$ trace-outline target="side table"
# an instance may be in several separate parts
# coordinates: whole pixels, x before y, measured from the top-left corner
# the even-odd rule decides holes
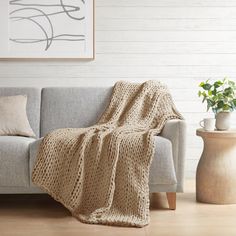
[[[199,136],[201,136],[204,142],[204,148],[200,160],[198,164],[196,178],[196,197],[197,201],[201,202],[219,204],[231,204],[236,203],[236,130],[222,131],[215,131],[209,132],[202,129],[197,129],[196,134]]]

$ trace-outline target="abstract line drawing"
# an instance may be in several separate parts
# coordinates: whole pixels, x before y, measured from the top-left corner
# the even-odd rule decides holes
[[[54,28],[61,28],[57,25],[61,22],[70,20],[73,25],[76,21],[81,23],[77,26],[82,26],[85,19],[85,12],[83,11],[85,3],[85,0],[80,0],[74,1],[74,5],[64,3],[67,1],[63,0],[46,1],[24,0],[9,0],[10,7],[9,18],[12,25],[17,22],[17,27],[23,27],[23,29],[28,27],[29,33],[33,28],[33,31],[39,31],[42,33],[36,37],[18,37],[10,35],[9,40],[14,43],[19,44],[36,44],[44,42],[45,43],[44,50],[49,51],[54,42],[58,41],[69,42],[84,42],[86,39],[85,35],[83,31],[83,26],[80,34],[67,33],[68,29],[61,29],[66,32],[56,33]],[[36,26],[38,30],[34,30]],[[66,16],[69,19],[65,19]],[[28,32],[25,34],[28,35]],[[48,3],[41,3],[46,2]]]
[[[55,59],[59,58],[78,59],[94,59],[94,38],[94,0],[0,0],[0,58],[12,58],[19,59],[42,58]]]

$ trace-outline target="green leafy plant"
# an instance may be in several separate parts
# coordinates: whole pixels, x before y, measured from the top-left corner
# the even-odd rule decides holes
[[[208,80],[205,82],[200,82],[199,87],[203,88],[198,92],[198,96],[203,98],[202,103],[207,102],[207,112],[211,108],[214,113],[216,114],[223,111],[227,112],[231,112],[235,110],[236,108],[236,86],[234,81],[229,80],[226,78],[222,79],[224,80],[219,80],[212,83]]]

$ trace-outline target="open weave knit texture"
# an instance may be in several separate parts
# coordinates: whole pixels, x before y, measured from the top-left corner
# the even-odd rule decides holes
[[[55,130],[47,135],[42,142],[32,176],[33,182],[70,210],[72,214],[82,222],[88,223],[143,227],[149,223],[149,189],[148,185],[150,164],[154,155],[154,136],[160,133],[167,120],[181,117],[174,105],[167,88],[158,82],[148,81],[142,84],[131,83],[120,81],[114,87],[110,103],[96,125],[86,128],[71,128]]]

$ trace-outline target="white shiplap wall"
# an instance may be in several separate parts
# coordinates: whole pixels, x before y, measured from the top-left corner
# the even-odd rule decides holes
[[[205,108],[197,97],[197,86],[200,81],[209,78],[220,78],[227,75],[232,79],[236,79],[236,0],[230,0],[110,0],[96,0],[96,60],[92,61],[63,60],[57,61],[50,60],[22,61],[0,61],[0,86],[36,86],[40,87],[53,86],[102,86],[111,85],[119,79],[139,82],[151,79],[157,79],[163,81],[170,87],[178,108],[184,115],[188,124],[188,138],[186,176],[194,176],[197,162],[201,152],[202,146],[201,139],[195,136],[195,130],[199,120],[208,114],[204,113]]]

